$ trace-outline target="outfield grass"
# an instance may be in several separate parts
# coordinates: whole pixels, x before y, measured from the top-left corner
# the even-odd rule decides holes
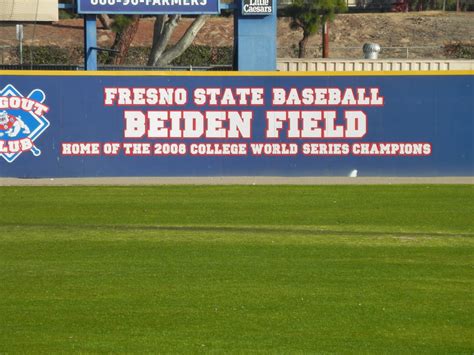
[[[214,352],[256,352],[287,353],[330,352],[397,353],[401,352],[472,353],[474,349],[474,261],[474,186],[405,186],[188,186],[126,187],[0,187],[0,352]]]

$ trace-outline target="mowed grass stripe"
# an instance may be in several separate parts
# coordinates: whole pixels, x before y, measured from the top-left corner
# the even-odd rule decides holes
[[[397,353],[404,352],[473,353],[473,286],[472,187],[429,186],[407,187],[389,186],[384,188],[369,187],[281,187],[201,187],[182,187],[66,188],[0,188],[2,200],[0,230],[0,352],[152,352],[299,353],[334,352]],[[219,206],[234,207],[235,214],[220,210]],[[140,204],[148,213],[134,213]],[[257,217],[248,212],[248,208],[260,211]],[[419,222],[412,214],[416,212],[425,219]],[[386,205],[385,216],[378,209]],[[293,217],[306,223],[294,223]]]
[[[0,204],[0,225],[11,224],[26,225],[30,224],[85,225],[108,225],[211,226],[315,226],[326,229],[349,231],[402,232],[474,232],[474,185],[397,185],[393,186],[159,186],[135,187],[0,187],[0,199],[9,202]]]
[[[55,224],[31,224],[24,226],[6,223],[2,226],[7,229],[14,228],[20,228],[24,230],[37,230],[41,229],[45,230],[54,229],[69,230],[74,232],[87,231],[119,232],[124,231],[130,234],[151,231],[175,232],[218,233],[227,235],[233,235],[239,238],[245,238],[249,235],[269,234],[270,233],[275,236],[290,237],[288,236],[299,237],[335,236],[356,237],[390,237],[402,239],[409,239],[427,237],[443,237],[447,240],[453,237],[464,237],[469,238],[474,237],[474,233],[454,232],[389,232],[365,231],[333,230],[330,226],[326,227],[306,226],[277,226],[273,227],[269,226],[195,226],[191,225],[185,226],[159,225],[125,225],[121,224],[115,225],[70,224],[63,226]],[[31,240],[32,236],[25,233],[24,238]],[[82,233],[74,233],[70,236],[75,237]],[[14,240],[22,240],[17,235]],[[5,232],[5,238],[9,234]],[[208,240],[202,239],[203,243]]]

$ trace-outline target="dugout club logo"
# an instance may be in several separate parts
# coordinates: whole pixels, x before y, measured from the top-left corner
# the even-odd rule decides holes
[[[50,123],[45,116],[50,108],[44,104],[46,96],[42,90],[38,89],[32,90],[26,97],[18,90],[14,86],[9,84],[0,90],[0,156],[10,164],[22,154],[30,152],[36,157],[41,154],[41,150],[36,146],[35,142],[44,132],[49,127]]]

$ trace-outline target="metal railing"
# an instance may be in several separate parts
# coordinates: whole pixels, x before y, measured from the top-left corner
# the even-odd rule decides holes
[[[474,70],[474,60],[448,60],[402,59],[391,59],[387,60],[379,59],[347,59],[343,60],[333,59],[308,59],[286,58],[279,58],[277,65],[279,71],[320,72],[331,72],[335,71],[342,72],[382,71],[441,71],[464,70]]]

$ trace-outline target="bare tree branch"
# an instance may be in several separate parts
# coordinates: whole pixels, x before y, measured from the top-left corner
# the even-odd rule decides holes
[[[168,64],[183,53],[192,43],[200,30],[204,25],[209,15],[200,15],[195,19],[191,25],[186,31],[185,33],[175,45],[167,49],[158,60],[156,64],[158,66],[162,66]]]
[[[112,21],[110,18],[107,14],[101,14],[97,17],[104,28],[105,29],[110,30],[111,28]]]
[[[191,45],[198,33],[204,25],[209,16],[210,15],[200,15],[193,21],[184,34],[174,46],[167,48],[168,43],[174,30],[179,22],[180,18],[174,20],[170,19],[166,22],[158,16],[156,18],[152,48],[148,62],[148,65],[153,66],[163,66],[167,65],[176,58],[178,57]]]
[[[147,65],[152,66],[156,66],[159,59],[165,51],[172,34],[174,30],[177,26],[181,18],[181,15],[157,15],[156,18],[154,28],[153,42],[151,51]]]

